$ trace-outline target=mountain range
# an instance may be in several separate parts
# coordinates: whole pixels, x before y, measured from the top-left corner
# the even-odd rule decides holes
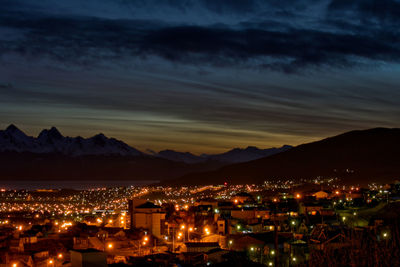
[[[171,150],[164,150],[157,153],[156,152],[144,153],[116,139],[107,137],[101,133],[89,138],[77,137],[65,137],[54,127],[42,130],[37,138],[29,136],[12,124],[4,130],[0,130],[0,152],[27,152],[40,154],[47,153],[55,153],[67,156],[101,155],[136,156],[149,156],[166,159],[177,162],[183,162],[189,164],[203,163],[209,161],[217,161],[225,164],[250,161],[285,151],[292,147],[287,145],[278,148],[262,149],[250,146],[244,149],[240,148],[236,148],[221,154],[213,154],[209,155],[205,154],[198,156],[188,152],[179,152]]]
[[[173,181],[168,181],[169,184],[221,184],[225,182],[236,184],[245,183],[263,183],[264,181],[285,180],[313,179],[318,177],[333,178],[339,178],[346,183],[352,183],[365,184],[373,182],[392,182],[400,179],[400,128],[375,128],[373,129],[352,131],[315,142],[301,145],[271,156],[247,162],[228,165],[216,170],[189,174]]]
[[[214,170],[231,163],[252,160],[283,151],[292,148],[284,145],[282,148],[262,149],[251,147],[244,149],[234,149],[222,154],[196,156],[188,152],[178,152],[171,150],[166,150],[155,153],[144,153],[114,138],[109,138],[101,133],[89,138],[77,137],[65,137],[54,127],[42,130],[37,137],[28,136],[14,125],[10,125],[4,130],[0,130],[0,158],[1,166],[0,179],[21,179],[25,180],[34,179],[83,179],[87,180],[98,179],[162,180],[176,178],[192,172]]]

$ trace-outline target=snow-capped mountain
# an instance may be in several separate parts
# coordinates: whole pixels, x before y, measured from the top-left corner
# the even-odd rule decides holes
[[[258,149],[260,148],[250,146],[244,149],[240,148],[236,148],[221,154],[211,154],[213,155],[204,154],[197,156],[191,153],[187,152],[179,152],[171,150],[164,150],[152,155],[174,161],[183,162],[191,164],[195,163],[199,163],[207,161],[216,161],[224,163],[237,163],[250,161],[273,155],[282,152],[289,150],[292,147],[288,145],[283,146],[279,148]]]
[[[15,125],[11,125],[5,130],[0,132],[0,152],[10,151],[19,152],[46,153],[59,153],[70,156],[93,155],[106,155],[139,156],[144,154],[122,142],[113,138],[108,138],[102,134],[99,134],[90,138],[74,137],[64,137],[55,127],[41,131],[37,138],[28,136],[20,130]]]

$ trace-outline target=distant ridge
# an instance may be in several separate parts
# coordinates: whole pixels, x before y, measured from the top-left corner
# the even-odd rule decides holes
[[[400,128],[375,128],[374,129],[353,131],[311,143],[300,145],[287,151],[264,158],[248,162],[229,165],[214,171],[190,174],[169,183],[184,184],[220,184],[227,182],[236,184],[245,183],[261,183],[267,180],[303,179],[312,179],[319,176],[326,177],[339,177],[346,183],[356,183],[365,184],[369,182],[392,182],[400,177]]]
[[[218,154],[204,154],[197,156],[189,152],[178,152],[171,150],[165,150],[152,154],[155,156],[167,159],[174,161],[183,162],[191,164],[209,161],[217,161],[223,163],[232,163],[245,162],[254,160],[269,156],[289,150],[293,146],[285,145],[283,147],[277,148],[260,149],[256,147],[250,146],[244,149],[240,148],[235,148],[224,153]]]

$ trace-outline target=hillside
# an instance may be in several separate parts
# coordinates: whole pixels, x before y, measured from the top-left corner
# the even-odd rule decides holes
[[[237,184],[242,183],[261,183],[266,180],[313,178],[320,176],[327,177],[338,177],[347,183],[359,183],[363,184],[373,181],[389,182],[400,177],[400,129],[375,128],[370,130],[353,131],[311,143],[300,145],[289,150],[272,156],[253,161],[225,166],[215,171],[190,174],[167,183],[182,184],[214,184],[226,182]]]

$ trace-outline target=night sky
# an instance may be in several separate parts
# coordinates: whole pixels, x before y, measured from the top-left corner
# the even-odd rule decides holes
[[[64,1],[48,0],[0,0],[0,129],[14,123],[29,135],[37,135],[41,129],[55,126],[66,136],[91,136],[100,132],[119,139],[141,150],[159,150],[167,148],[198,153],[222,152],[231,148],[252,145],[264,148],[286,144],[295,145],[352,130],[376,127],[399,127],[400,109],[400,1],[388,0],[197,0],[144,0],[140,1],[126,0],[68,0]]]

